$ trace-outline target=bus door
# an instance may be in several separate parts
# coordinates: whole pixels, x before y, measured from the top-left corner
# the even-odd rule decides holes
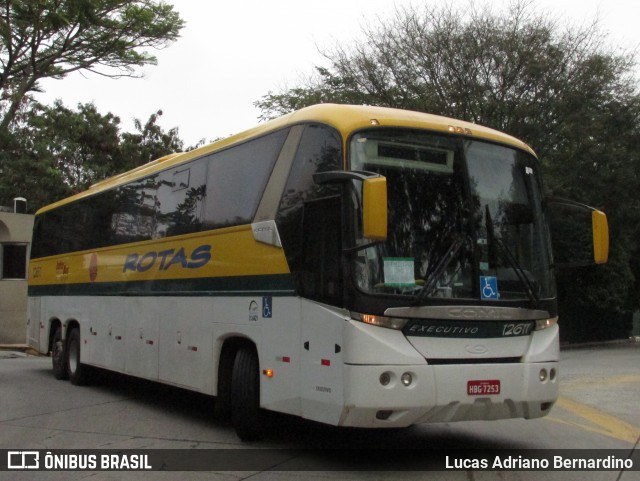
[[[301,390],[303,416],[327,423],[337,424],[340,418],[343,395],[342,372],[342,332],[345,320],[341,309],[332,306],[340,306],[343,298],[342,267],[342,221],[340,196],[332,196],[307,202],[304,206],[303,235],[303,258],[300,283],[303,297],[311,300],[302,300],[302,346],[301,357],[303,364]]]
[[[311,302],[303,302],[302,313],[302,373],[301,380],[302,416],[308,418],[334,425],[338,424],[342,410],[343,396],[342,368],[343,364],[342,345],[342,332],[345,320],[336,309]]]

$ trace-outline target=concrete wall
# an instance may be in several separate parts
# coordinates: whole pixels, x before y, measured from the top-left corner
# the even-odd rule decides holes
[[[27,293],[27,280],[7,279],[0,279],[0,344],[24,344],[26,340]],[[0,212],[0,244],[13,243],[27,245],[27,253],[30,253],[34,216],[30,215]],[[0,269],[0,278],[2,272]]]
[[[0,344],[26,344],[27,293],[27,281],[20,281],[12,280],[0,281]]]

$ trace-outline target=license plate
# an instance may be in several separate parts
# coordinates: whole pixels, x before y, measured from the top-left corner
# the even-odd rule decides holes
[[[500,394],[501,388],[500,380],[469,380],[467,383],[467,395],[496,395]]]

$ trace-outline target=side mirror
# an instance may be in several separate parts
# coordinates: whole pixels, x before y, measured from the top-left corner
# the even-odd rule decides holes
[[[387,190],[386,177],[366,178],[363,183],[363,204],[362,208],[363,214],[363,237],[373,240],[380,241],[386,240],[387,236],[388,211],[387,210]]]
[[[609,235],[607,217],[603,212],[583,204],[568,200],[555,198],[547,200],[547,212],[550,224],[555,263],[560,266],[575,267],[606,263],[608,259],[609,245]]]
[[[330,171],[314,174],[313,179],[316,184],[334,183],[334,184],[343,183],[352,180],[357,180],[363,182],[362,208],[363,216],[362,220],[363,228],[363,237],[375,241],[384,241],[387,237],[388,210],[387,207],[387,189],[386,178],[376,173],[361,171]]]
[[[594,262],[597,264],[603,264],[608,261],[609,247],[609,234],[607,217],[605,213],[598,210],[592,210],[592,217],[593,244],[594,254]]]

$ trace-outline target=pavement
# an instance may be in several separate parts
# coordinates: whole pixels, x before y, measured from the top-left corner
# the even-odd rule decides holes
[[[0,344],[0,359],[5,358],[11,358],[31,356],[38,356],[42,355],[29,346],[25,344]]]

